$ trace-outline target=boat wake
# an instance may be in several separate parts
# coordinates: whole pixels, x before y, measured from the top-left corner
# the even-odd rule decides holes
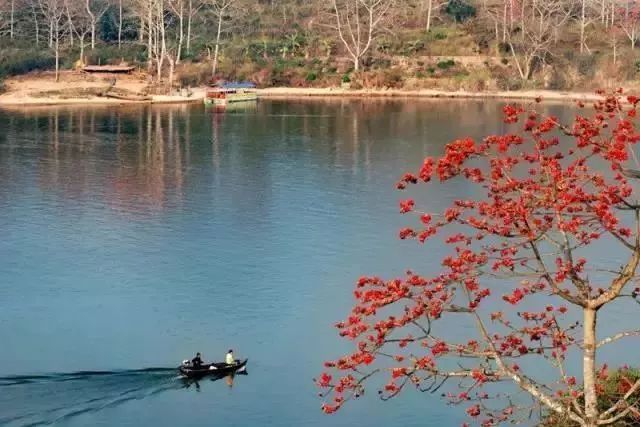
[[[97,411],[118,405],[131,400],[143,399],[165,391],[179,389],[189,385],[183,381],[174,368],[146,368],[148,369],[113,371],[86,371],[45,375],[19,376],[0,377],[0,425],[15,426],[34,426],[61,423],[68,419],[84,413]]]

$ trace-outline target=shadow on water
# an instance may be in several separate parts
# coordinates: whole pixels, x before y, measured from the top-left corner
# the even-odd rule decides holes
[[[227,386],[233,386],[233,375],[207,377],[197,380],[186,378],[178,374],[175,368],[145,368],[147,369],[112,371],[84,371],[65,373],[0,377],[0,425],[17,426],[32,426],[56,424],[85,413],[94,412],[119,405],[128,401],[143,399],[167,391],[194,387],[198,392],[203,381],[217,381],[226,377]],[[244,372],[235,375],[248,375]]]

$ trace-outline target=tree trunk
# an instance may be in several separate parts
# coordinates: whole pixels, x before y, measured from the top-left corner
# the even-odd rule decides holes
[[[514,0],[510,0],[509,3],[509,29],[512,33],[513,30],[514,22]]]
[[[189,11],[187,19],[187,28],[186,47],[186,51],[189,55],[190,53],[191,31],[192,26],[193,6],[192,0],[189,0]]]
[[[54,46],[53,34],[54,30],[54,24],[53,19],[50,19],[49,22],[49,31],[48,46],[49,48],[53,48]]]
[[[584,349],[583,358],[583,374],[585,406],[585,426],[591,427],[597,425],[598,415],[596,387],[596,325],[597,313],[595,309],[589,308],[584,308],[584,333],[584,341],[583,345]]]
[[[95,49],[95,44],[96,24],[96,20],[95,16],[91,10],[90,5],[90,0],[86,0],[85,7],[86,5],[86,10],[90,18],[91,28],[91,50]]]
[[[503,10],[503,29],[502,42],[505,43],[506,43],[507,37],[507,8],[508,4],[505,2]]]
[[[158,80],[161,81],[161,74],[162,66],[164,58],[167,54],[166,39],[166,35],[164,17],[164,5],[162,1],[158,1],[158,8],[157,12],[158,16],[158,25],[160,40],[160,51],[158,57]]]
[[[123,5],[122,0],[119,0],[119,13],[118,34],[118,49],[122,48],[121,47],[122,34],[123,22]]]
[[[69,43],[72,48],[74,45],[74,29],[71,14],[67,7],[67,23],[70,29],[69,32]]]
[[[36,47],[39,47],[39,24],[36,12],[35,13],[35,9],[32,9],[33,16],[34,20],[35,33],[35,37]]]
[[[522,0],[521,3],[521,17],[520,15],[521,35],[522,39],[524,42],[526,31],[526,21],[525,16],[526,0]]]
[[[214,79],[217,69],[218,58],[219,50],[219,46],[221,34],[222,20],[223,11],[219,11],[217,29],[216,39],[213,59],[212,64],[212,79]]]
[[[81,64],[84,64],[84,49],[85,45],[84,38],[85,40],[85,35],[83,32],[83,34],[79,36],[80,46],[80,60]]]
[[[612,28],[615,24],[615,5],[614,0],[612,0],[611,5],[611,20],[610,22]]]
[[[184,35],[184,1],[180,0],[179,23],[179,36],[175,62],[178,64],[180,63],[182,47],[183,43]]]
[[[148,35],[147,46],[149,67],[150,72],[152,67],[153,51],[153,13],[152,8],[150,3],[149,7],[147,19],[147,29]]]
[[[354,70],[355,72],[359,71],[359,67],[360,63],[359,57],[355,56],[353,56]]]
[[[514,61],[518,70],[518,72],[522,80],[526,80],[526,77],[528,73],[528,70],[523,70],[520,61],[517,56],[513,45],[510,41],[509,43],[509,49],[512,55]]]
[[[427,7],[427,14],[426,31],[429,32],[430,30],[432,14],[433,0],[428,0]]]
[[[56,35],[55,44],[55,81],[58,82],[59,80],[59,35]]]
[[[10,39],[14,40],[14,26],[15,6],[15,0],[11,0],[10,20]]]
[[[586,0],[582,0],[581,3],[581,12],[580,33],[580,51],[581,55],[584,51],[585,41],[585,32],[586,22],[585,18]]]
[[[167,59],[169,63],[169,86],[168,91],[169,91],[168,95],[172,95],[172,91],[173,85],[174,75],[175,65],[176,61],[169,55],[167,55]]]

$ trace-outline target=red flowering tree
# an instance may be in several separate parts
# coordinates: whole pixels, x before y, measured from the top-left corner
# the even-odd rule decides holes
[[[355,342],[355,352],[325,364],[326,369],[316,381],[325,400],[322,410],[331,414],[349,400],[362,395],[375,374],[386,374],[378,392],[384,400],[395,396],[409,386],[424,391],[437,391],[445,382],[457,384],[455,391],[446,394],[452,403],[465,403],[467,413],[482,425],[494,425],[512,419],[523,410],[541,409],[582,426],[611,425],[640,407],[640,381],[630,384],[622,396],[604,410],[599,407],[600,378],[607,376],[606,365],[597,367],[598,350],[627,336],[640,335],[640,330],[622,330],[609,337],[598,336],[597,313],[605,306],[623,298],[637,299],[636,271],[640,260],[640,205],[634,179],[640,177],[639,165],[633,150],[640,137],[635,128],[637,97],[623,97],[621,90],[593,104],[593,110],[583,107],[572,123],[564,124],[531,108],[505,107],[505,122],[514,127],[511,134],[488,136],[484,140],[462,139],[449,143],[442,158],[426,158],[418,173],[406,173],[398,184],[399,190],[410,190],[410,185],[463,179],[480,190],[476,199],[458,200],[442,212],[424,212],[411,198],[400,202],[400,213],[418,216],[417,226],[400,230],[400,239],[414,239],[421,244],[440,242],[450,248],[439,272],[425,276],[409,271],[404,277],[386,281],[378,277],[360,277],[354,293],[357,302],[347,320],[336,325],[341,335]],[[447,336],[448,321],[458,322],[461,317],[473,323],[478,334],[471,339]],[[601,266],[598,259],[584,258],[600,246],[619,254],[621,266]],[[509,384],[527,399],[503,392],[510,386],[494,387],[498,382]],[[544,364],[555,374],[539,378]],[[571,374],[579,360],[582,365],[577,374]]]

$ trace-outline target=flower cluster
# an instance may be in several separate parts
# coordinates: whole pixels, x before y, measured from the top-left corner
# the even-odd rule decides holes
[[[606,293],[608,289],[597,289],[588,282],[591,263],[577,253],[607,236],[629,247],[634,233],[625,220],[623,208],[631,207],[634,188],[627,179],[640,173],[629,169],[633,148],[640,140],[634,121],[638,98],[617,93],[606,95],[593,105],[592,114],[578,114],[572,124],[565,125],[557,118],[518,106],[504,107],[505,122],[517,128],[512,133],[488,136],[479,142],[467,137],[447,144],[442,158],[426,158],[417,172],[404,173],[396,187],[401,190],[423,183],[461,179],[481,189],[482,197],[455,201],[439,213],[420,210],[416,197],[401,200],[400,213],[419,217],[415,224],[399,231],[399,239],[414,239],[423,244],[433,242],[450,248],[437,274],[423,276],[410,271],[403,277],[386,281],[373,275],[359,278],[354,294],[356,302],[348,319],[337,324],[340,335],[354,341],[356,351],[324,366],[338,373],[338,377],[325,372],[316,382],[324,391],[322,396],[334,395],[322,408],[332,413],[352,397],[363,395],[365,380],[370,377],[363,368],[379,364],[389,373],[388,381],[379,392],[383,398],[393,397],[409,384],[421,390],[437,390],[447,378],[457,378],[464,391],[447,395],[453,403],[476,401],[466,409],[469,416],[485,425],[508,419],[515,411],[511,404],[499,411],[486,409],[483,401],[491,397],[480,388],[494,381],[517,378],[521,387],[525,383],[536,389],[532,376],[521,373],[519,358],[539,357],[555,366],[561,366],[569,349],[578,343],[574,333],[579,326],[566,318],[570,307],[580,307]],[[446,334],[448,318],[465,315],[480,333],[476,339],[459,341]],[[576,378],[564,376],[557,388],[559,399],[575,399]],[[480,310],[487,302],[504,310]],[[545,300],[533,296],[544,293]]]

